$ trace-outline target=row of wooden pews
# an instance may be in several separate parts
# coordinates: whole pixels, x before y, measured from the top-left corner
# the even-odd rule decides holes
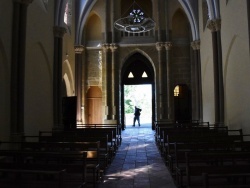
[[[8,187],[16,187],[17,185],[21,187],[57,187],[64,188],[81,185],[83,187],[91,185],[92,184],[95,188],[101,180],[105,170],[112,161],[118,148],[121,143],[121,136],[120,125],[99,124],[98,126],[88,125],[81,125],[81,128],[73,130],[63,131],[40,131],[38,135],[24,136],[20,142],[0,141],[0,185]]]
[[[249,135],[243,134],[242,129],[234,130],[229,130],[227,126],[221,127],[212,126],[207,123],[190,122],[179,125],[179,123],[155,123],[155,140],[161,154],[172,175],[175,180],[178,187],[250,187],[250,146]]]

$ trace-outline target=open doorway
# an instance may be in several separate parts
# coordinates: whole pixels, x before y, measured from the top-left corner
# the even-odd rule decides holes
[[[137,52],[128,57],[122,69],[121,96],[121,120],[122,128],[125,129],[127,124],[128,126],[133,124],[133,120],[128,120],[126,116],[127,114],[125,104],[125,89],[130,86],[134,89],[130,89],[135,93],[136,91],[140,96],[137,97],[136,100],[132,101],[130,105],[133,106],[133,111],[135,104],[142,108],[141,121],[142,123],[145,115],[145,121],[149,121],[149,127],[153,128],[153,122],[155,119],[155,84],[154,80],[155,80],[154,71],[153,67],[151,63],[145,56],[138,52]],[[150,98],[147,100],[150,106],[144,107],[140,103],[136,104],[136,102],[144,95]],[[147,92],[148,93],[144,93],[144,91]],[[138,89],[135,88],[138,87]]]
[[[174,91],[174,101],[175,117],[175,121],[178,122],[190,122],[192,118],[191,117],[191,113],[192,109],[191,104],[191,93],[187,85],[183,84],[179,84],[181,85],[176,85]]]
[[[134,113],[134,107],[136,106],[141,109],[142,109],[140,117],[140,121],[141,127],[146,127],[151,128],[152,118],[152,85],[150,84],[143,84],[139,85],[124,85],[124,102],[125,124],[126,128],[132,127],[133,123]]]

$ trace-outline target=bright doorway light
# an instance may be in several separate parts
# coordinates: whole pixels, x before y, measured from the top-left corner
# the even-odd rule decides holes
[[[152,85],[150,84],[143,84],[141,85],[124,85],[124,106],[125,118],[126,126],[129,126],[133,124],[134,110],[134,106],[136,106],[142,109],[140,118],[141,124],[151,124],[152,122]]]

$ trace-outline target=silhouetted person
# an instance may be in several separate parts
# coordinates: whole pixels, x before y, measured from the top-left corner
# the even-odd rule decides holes
[[[136,107],[138,106],[135,106],[134,118],[133,125],[134,127],[135,125],[136,120],[137,120],[139,127],[140,125],[140,112],[143,110],[139,108]]]

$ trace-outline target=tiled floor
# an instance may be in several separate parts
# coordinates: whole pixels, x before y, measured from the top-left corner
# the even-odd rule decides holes
[[[154,136],[154,132],[149,124],[142,124],[141,127],[136,126],[134,127],[130,126],[125,129],[122,133],[122,143],[112,163],[108,168],[106,173],[104,176],[104,182],[99,185],[99,188],[164,188],[176,188],[173,180],[169,172],[162,159],[155,143]]]

